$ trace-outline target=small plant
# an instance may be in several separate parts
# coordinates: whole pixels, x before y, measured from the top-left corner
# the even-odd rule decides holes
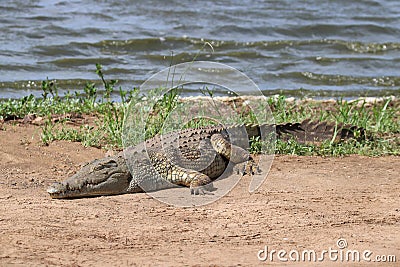
[[[106,99],[104,100],[110,101],[111,94],[114,92],[114,87],[118,82],[118,80],[114,80],[106,81],[103,74],[102,67],[100,64],[96,64],[96,73],[100,78],[104,86],[105,91],[103,96],[103,100]]]
[[[87,82],[83,90],[84,90],[85,96],[83,99],[83,102],[88,101],[92,107],[93,107],[96,102],[97,98],[97,89],[95,85],[95,83]]]
[[[372,112],[374,118],[376,122],[375,129],[378,132],[386,132],[390,131],[393,132],[397,130],[398,131],[399,121],[397,121],[397,127],[395,121],[393,121],[393,118],[396,117],[396,109],[388,109],[388,107],[391,101],[391,99],[387,99],[384,104],[385,105],[379,106],[374,106]]]
[[[42,91],[43,91],[42,95],[43,99],[46,99],[48,96],[50,94],[52,98],[56,101],[60,100],[59,99],[58,92],[58,90],[54,81],[49,81],[47,76],[46,81],[42,81]]]

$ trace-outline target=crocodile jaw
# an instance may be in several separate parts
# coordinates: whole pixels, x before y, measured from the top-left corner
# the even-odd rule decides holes
[[[97,160],[95,160],[85,165],[74,175],[62,182],[53,183],[47,190],[51,198],[72,198],[89,197],[103,195],[111,195],[127,193],[127,189],[132,178],[127,167],[124,159],[120,156],[116,156]]]

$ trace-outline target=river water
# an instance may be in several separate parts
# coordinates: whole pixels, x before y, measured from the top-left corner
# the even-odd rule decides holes
[[[318,96],[329,95],[343,96],[399,94],[400,82],[400,0],[322,0],[316,1],[264,0],[183,1],[179,0],[163,1],[148,0],[124,1],[110,1],[2,0],[0,8],[0,98],[14,98],[29,94],[40,95],[40,83],[47,78],[55,79],[60,90],[80,90],[88,80],[99,81],[95,73],[95,63],[103,64],[106,79],[118,79],[121,87],[126,90],[137,87],[153,74],[173,64],[191,61],[201,51],[197,59],[225,63],[245,73],[268,95],[281,90],[290,95],[307,94]],[[205,40],[212,44],[214,53],[208,46],[204,47]]]

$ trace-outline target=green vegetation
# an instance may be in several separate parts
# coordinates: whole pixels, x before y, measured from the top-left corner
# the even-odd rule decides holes
[[[67,140],[79,142],[86,146],[120,149],[122,145],[123,118],[129,103],[136,104],[141,104],[145,97],[139,90],[124,91],[120,88],[116,88],[118,80],[106,81],[101,65],[96,65],[96,73],[104,85],[103,89],[96,88],[95,83],[87,83],[82,93],[68,94],[59,96],[56,84],[48,80],[42,82],[42,97],[27,96],[20,99],[6,100],[0,101],[0,121],[11,121],[24,118],[29,113],[44,118],[41,137],[44,144],[48,144],[55,140]],[[284,142],[278,140],[276,146],[276,153],[281,154],[337,156],[349,154],[359,154],[372,156],[387,155],[400,155],[400,112],[399,101],[388,98],[384,101],[371,104],[361,100],[355,101],[338,100],[334,103],[311,102],[300,105],[290,101],[284,96],[268,98],[268,103],[260,103],[260,110],[267,104],[271,107],[276,123],[296,122],[308,119],[341,122],[365,128],[370,138],[361,141],[351,140],[339,143],[328,141],[318,145],[303,145],[294,141]],[[171,111],[180,106],[176,88],[160,98],[147,119],[146,138],[153,136],[159,132]],[[79,114],[86,118],[93,118],[79,125],[70,125],[71,116],[61,116],[56,122],[52,118],[57,114],[61,115],[70,114]],[[240,110],[240,122],[255,122],[254,113]],[[184,127],[198,127],[214,122],[201,119],[187,123]],[[119,93],[119,101],[114,103],[111,99],[111,94]],[[254,152],[262,146],[255,141],[251,145]],[[212,92],[207,89],[204,94],[213,97]],[[157,88],[152,95],[157,96]]]
[[[59,96],[56,84],[48,80],[42,82],[42,97],[38,98],[31,95],[18,99],[13,99],[0,101],[0,120],[9,120],[23,118],[29,114],[35,114],[36,116],[45,118],[45,122],[42,128],[42,133],[41,137],[44,144],[48,144],[55,140],[67,140],[79,142],[86,146],[102,147],[109,148],[120,147],[122,142],[121,140],[122,126],[124,114],[124,108],[130,100],[135,98],[139,99],[138,90],[134,89],[128,92],[114,88],[118,81],[114,80],[107,82],[104,78],[101,65],[96,65],[96,72],[103,82],[104,88],[102,92],[96,87],[94,83],[87,83],[83,89],[83,93],[67,94],[62,97]],[[62,117],[56,123],[52,121],[52,115],[57,114],[80,114],[93,116],[96,118],[92,124],[84,124],[78,127],[72,127],[66,124],[71,119]],[[120,97],[121,103],[112,102],[110,97],[113,92],[118,92]]]

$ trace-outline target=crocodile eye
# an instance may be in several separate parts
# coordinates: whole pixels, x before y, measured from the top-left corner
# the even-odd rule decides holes
[[[118,167],[118,165],[116,161],[115,160],[111,160],[103,164],[105,167],[110,168],[114,167]]]
[[[94,167],[93,170],[97,171],[106,168],[118,167],[118,165],[116,161],[112,160],[110,160],[110,161],[102,163],[99,164]]]

